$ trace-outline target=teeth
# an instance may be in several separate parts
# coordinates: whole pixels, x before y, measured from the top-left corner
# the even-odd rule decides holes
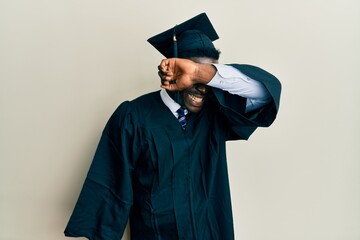
[[[194,96],[194,95],[189,94],[190,98],[195,102],[200,103],[198,102],[202,102],[203,98]]]

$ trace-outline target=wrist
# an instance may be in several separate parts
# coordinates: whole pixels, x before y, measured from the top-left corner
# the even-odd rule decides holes
[[[217,70],[212,64],[204,63],[196,63],[195,74],[194,80],[194,84],[197,83],[206,84],[210,82],[211,80],[215,75],[217,71]]]

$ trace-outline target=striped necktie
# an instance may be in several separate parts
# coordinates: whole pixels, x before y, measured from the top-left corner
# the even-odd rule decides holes
[[[187,124],[186,119],[186,114],[188,114],[188,110],[184,107],[182,107],[177,110],[178,116],[178,120],[181,125],[184,130],[186,125]]]

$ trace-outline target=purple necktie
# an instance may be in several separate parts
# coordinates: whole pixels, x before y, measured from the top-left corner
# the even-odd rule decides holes
[[[178,116],[178,120],[181,125],[184,130],[187,123],[186,120],[186,115],[188,112],[188,110],[184,107],[182,107],[177,110]]]

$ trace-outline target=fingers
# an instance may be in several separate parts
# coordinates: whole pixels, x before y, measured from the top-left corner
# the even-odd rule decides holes
[[[177,91],[179,90],[176,84],[163,84],[159,86],[162,88],[170,91]]]
[[[159,70],[163,72],[170,72],[171,70],[170,64],[170,60],[168,59],[163,59],[158,67]]]
[[[174,83],[173,76],[171,73],[165,73],[159,70],[158,73],[158,77],[159,75],[162,84],[167,83],[173,84]]]
[[[178,90],[178,88],[174,71],[174,59],[163,59],[158,67],[158,74],[160,78],[161,82],[161,86],[159,87],[172,91]]]
[[[163,80],[162,78],[161,82],[161,86],[166,86],[167,87],[173,85],[175,88],[176,84],[176,80]]]
[[[170,63],[169,59],[163,59],[158,67],[158,74],[160,78],[161,82],[161,86],[168,86],[172,84],[176,84],[176,82],[174,79],[173,81],[174,75],[173,71],[171,71]]]

